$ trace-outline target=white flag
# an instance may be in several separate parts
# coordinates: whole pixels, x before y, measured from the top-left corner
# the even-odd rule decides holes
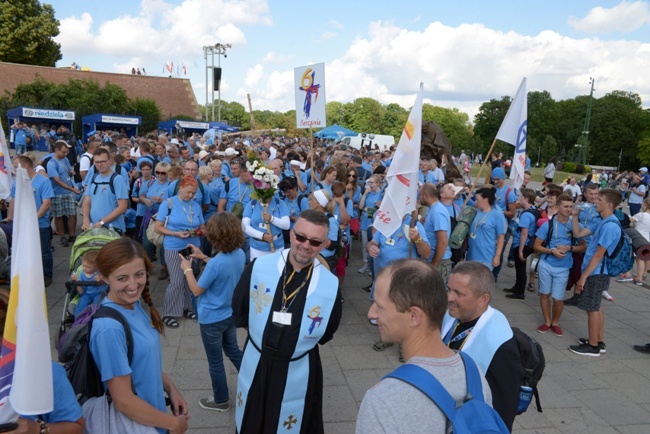
[[[521,83],[513,101],[507,113],[497,134],[496,138],[514,146],[515,150],[510,178],[514,180],[513,187],[517,189],[522,186],[525,168],[526,152],[527,124],[527,101],[526,80],[525,76]]]
[[[10,194],[12,183],[11,163],[10,158],[9,150],[3,128],[1,121],[0,123],[0,199],[7,199]]]
[[[416,209],[416,205],[418,186],[418,175],[420,156],[422,121],[423,86],[420,82],[420,88],[407,122],[404,128],[398,145],[387,174],[386,179],[388,183],[380,208],[376,213],[373,225],[378,231],[388,238],[401,226],[403,217]]]
[[[36,206],[30,179],[25,169],[19,168],[16,175],[16,194],[14,206],[14,215],[13,230],[11,276],[11,295],[18,294],[18,303],[15,316],[16,332],[16,346],[13,379],[9,399],[12,407],[17,413],[25,415],[41,415],[53,411],[53,384],[49,333],[42,263],[33,253],[36,246],[40,246],[40,240]]]

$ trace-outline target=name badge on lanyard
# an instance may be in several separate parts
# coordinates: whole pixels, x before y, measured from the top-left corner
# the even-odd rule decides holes
[[[288,312],[274,311],[273,313],[273,317],[272,321],[275,323],[283,325],[291,325],[292,317],[292,313]]]

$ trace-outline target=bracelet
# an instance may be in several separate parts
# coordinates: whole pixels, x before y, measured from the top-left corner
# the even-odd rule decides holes
[[[193,271],[192,268],[188,268],[184,270],[183,269],[183,273],[185,276],[188,272],[192,272]]]
[[[39,433],[42,434],[50,434],[50,427],[46,422],[39,418],[35,421],[40,424],[40,429]]]
[[[419,237],[413,241],[415,242],[413,243],[417,244],[421,243],[423,240],[423,239],[421,236]]]

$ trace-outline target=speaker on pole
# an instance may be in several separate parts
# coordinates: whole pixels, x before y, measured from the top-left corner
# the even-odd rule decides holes
[[[214,68],[213,69],[213,89],[217,91],[220,90],[220,86],[221,76],[222,69],[220,67],[216,67]]]

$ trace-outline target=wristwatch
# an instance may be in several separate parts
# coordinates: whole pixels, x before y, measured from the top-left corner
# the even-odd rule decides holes
[[[106,223],[102,220],[99,221],[100,226],[104,226],[105,224]]]

